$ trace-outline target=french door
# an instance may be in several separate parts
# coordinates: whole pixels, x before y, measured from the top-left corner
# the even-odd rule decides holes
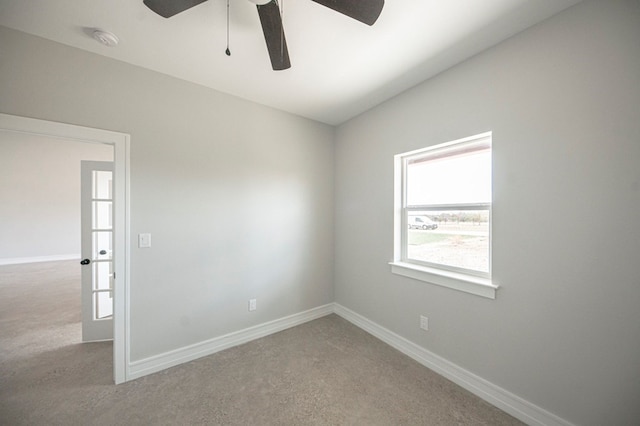
[[[82,272],[81,276],[82,320],[82,342],[100,341],[113,339],[113,283],[114,279],[113,252],[113,162],[81,161],[81,234]]]

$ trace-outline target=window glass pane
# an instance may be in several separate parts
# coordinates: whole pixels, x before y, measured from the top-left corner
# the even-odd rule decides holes
[[[406,167],[407,185],[407,205],[427,205],[491,203],[491,153],[489,148],[483,150],[452,156],[436,158],[427,155],[409,160]]]
[[[411,211],[408,217],[408,233],[407,256],[409,260],[419,261],[489,273],[489,210],[469,210],[457,211],[451,210],[443,211],[430,210],[421,212]]]

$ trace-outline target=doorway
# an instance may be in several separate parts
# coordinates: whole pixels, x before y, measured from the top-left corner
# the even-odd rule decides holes
[[[114,208],[113,213],[113,271],[117,278],[113,284],[114,305],[113,310],[113,377],[116,384],[126,382],[129,362],[128,345],[129,328],[128,324],[129,254],[128,246],[129,236],[128,190],[129,156],[129,135],[115,132],[4,114],[0,114],[0,131],[21,134],[40,136],[53,140],[63,140],[86,143],[99,144],[106,144],[112,146],[114,154],[113,193]]]

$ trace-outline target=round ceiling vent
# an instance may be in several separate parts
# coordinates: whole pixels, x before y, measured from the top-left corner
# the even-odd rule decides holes
[[[111,47],[117,45],[119,41],[118,37],[112,33],[98,29],[93,30],[93,38],[95,39],[104,45]]]

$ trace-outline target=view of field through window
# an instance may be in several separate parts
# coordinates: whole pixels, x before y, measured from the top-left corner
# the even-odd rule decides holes
[[[409,259],[473,270],[484,272],[489,272],[489,212],[485,210],[468,210],[466,211],[433,211],[413,212],[409,219],[407,255]],[[415,225],[417,219],[427,217],[433,224],[429,227]]]
[[[491,153],[489,147],[474,149],[455,155],[442,156],[434,158],[427,155],[409,160],[407,164],[407,221],[408,225],[407,244],[407,259],[432,264],[443,265],[486,273],[490,272],[490,212],[489,208],[491,201]]]

